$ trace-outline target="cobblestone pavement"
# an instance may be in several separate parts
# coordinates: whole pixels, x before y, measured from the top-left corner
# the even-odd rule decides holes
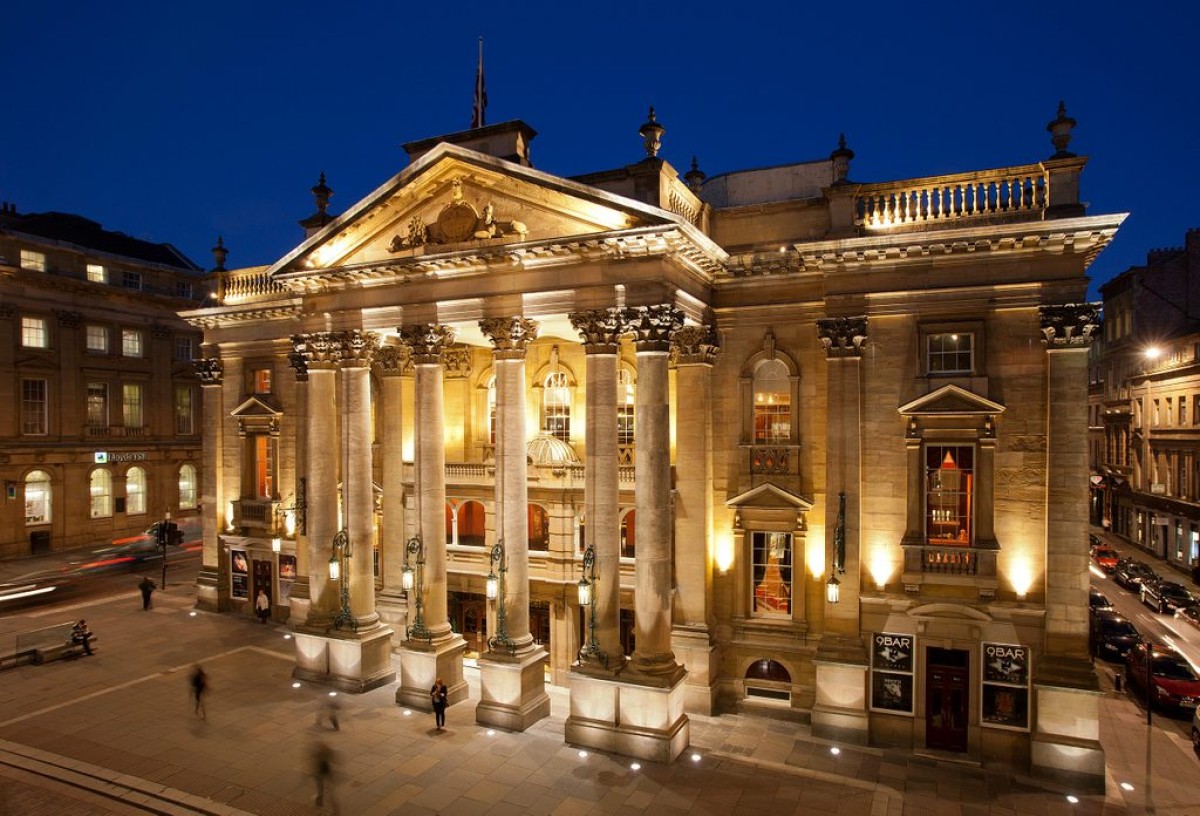
[[[0,671],[0,814],[201,814],[283,816],[337,812],[362,816],[442,814],[552,814],[558,816],[593,814],[803,814],[814,816],[1053,816],[1057,814],[1200,814],[1197,758],[1180,734],[1145,727],[1143,714],[1125,695],[1112,691],[1110,673],[1103,673],[1101,736],[1108,758],[1108,794],[1077,796],[1003,769],[897,751],[834,744],[814,738],[803,724],[739,715],[691,718],[691,749],[672,765],[644,762],[636,770],[628,758],[593,753],[584,756],[561,740],[568,703],[565,689],[551,687],[552,714],[523,734],[491,733],[475,724],[473,701],[450,707],[446,731],[435,731],[431,715],[396,707],[393,684],[362,695],[341,695],[341,730],[334,732],[317,724],[327,689],[291,681],[292,645],[285,629],[246,619],[193,612],[194,590],[181,585],[155,595],[155,609],[143,614],[135,588],[126,595],[86,604],[86,616],[99,637],[96,656]],[[33,609],[0,618],[0,649],[10,649],[16,632],[60,622],[80,613]],[[316,742],[324,741],[335,754],[332,795],[318,808],[308,758]],[[188,697],[188,672],[198,661],[212,679],[205,720],[194,717]],[[473,700],[478,700],[477,673],[467,669]]]

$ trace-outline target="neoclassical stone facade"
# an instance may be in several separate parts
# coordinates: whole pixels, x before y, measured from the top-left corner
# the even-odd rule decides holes
[[[952,751],[1102,787],[1096,683],[1086,651],[1087,527],[1086,360],[1095,311],[1084,305],[1087,266],[1115,234],[1123,215],[1086,215],[1078,193],[1083,160],[1066,151],[1073,122],[1060,110],[1050,159],[1001,169],[873,184],[849,181],[851,153],[843,140],[827,160],[706,178],[696,165],[682,177],[657,155],[666,129],[654,117],[642,127],[646,155],[630,165],[568,180],[530,167],[531,127],[516,121],[407,145],[412,164],[338,217],[308,224],[308,238],[271,266],[227,273],[222,304],[184,315],[205,332],[205,358],[226,373],[206,387],[206,533],[201,605],[246,613],[259,585],[288,610],[297,634],[297,675],[355,689],[379,684],[398,664],[397,703],[427,708],[429,684],[440,675],[456,703],[474,705],[478,722],[520,732],[549,712],[546,683],[570,689],[567,742],[669,761],[689,744],[689,713],[742,712],[811,722],[814,733],[840,740]],[[244,371],[272,371],[270,395],[246,393]],[[463,667],[480,673],[480,700],[470,700]]]

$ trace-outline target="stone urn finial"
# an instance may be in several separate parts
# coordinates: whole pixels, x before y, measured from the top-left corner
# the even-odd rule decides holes
[[[1065,101],[1060,101],[1056,118],[1046,125],[1046,130],[1051,133],[1051,140],[1057,152],[1050,158],[1054,159],[1073,158],[1076,154],[1068,151],[1067,147],[1072,137],[1072,131],[1077,123],[1075,119],[1066,115]]]
[[[665,128],[657,122],[654,107],[650,105],[648,119],[639,130],[639,134],[643,137],[647,158],[655,158],[661,146],[661,137],[665,132]]]
[[[844,133],[839,133],[838,146],[829,156],[833,165],[833,184],[843,184],[847,182],[850,163],[856,153],[847,147]]]
[[[334,191],[326,185],[326,175],[321,171],[318,184],[310,189],[315,200],[318,212],[322,216],[326,215],[329,201]]]
[[[216,244],[211,250],[215,263],[214,272],[225,272],[225,263],[228,253],[228,251],[223,243],[223,237],[219,236]]]
[[[699,169],[697,159],[694,155],[691,161],[691,169],[684,175],[684,179],[687,186],[694,194],[699,195],[702,186],[707,177],[705,173]]]

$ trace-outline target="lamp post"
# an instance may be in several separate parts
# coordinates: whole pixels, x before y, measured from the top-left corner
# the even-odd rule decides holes
[[[505,647],[510,656],[515,654],[516,644],[508,635],[506,624],[506,586],[505,575],[507,571],[505,550],[503,539],[499,539],[491,550],[489,573],[486,580],[486,593],[488,600],[497,602],[496,626],[496,634],[488,640],[488,652],[497,651],[497,647]]]
[[[594,544],[588,544],[583,557],[582,574],[578,584],[578,599],[581,606],[589,607],[588,642],[579,649],[578,662],[583,663],[590,660],[598,660],[607,670],[609,660],[608,656],[600,647],[596,637],[597,624],[596,618],[595,590],[598,579],[595,562],[596,558]]]
[[[1142,411],[1142,423],[1144,427],[1144,441],[1142,489],[1153,495],[1156,471],[1152,438],[1152,426],[1158,419],[1152,412],[1153,401],[1152,382],[1150,367],[1162,353],[1158,346],[1150,346],[1143,350],[1143,373],[1146,378],[1145,404]],[[1146,542],[1140,542],[1157,552],[1157,545],[1153,515],[1146,527]]]
[[[425,624],[423,616],[423,573],[424,563],[423,544],[419,536],[414,536],[407,541],[405,548],[405,562],[401,575],[402,588],[406,593],[415,591],[415,612],[413,620],[408,629],[409,640],[418,637],[431,642],[432,634]]]
[[[343,625],[348,625],[353,632],[357,630],[357,622],[350,611],[349,572],[349,560],[352,555],[350,539],[346,530],[340,530],[333,538],[331,557],[329,563],[329,578],[339,582],[339,596],[340,606],[339,611],[333,622],[334,627],[340,630]]]

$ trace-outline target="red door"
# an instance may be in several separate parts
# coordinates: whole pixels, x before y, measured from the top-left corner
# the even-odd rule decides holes
[[[968,700],[969,678],[967,668],[928,665],[926,675],[926,743],[928,748],[941,750],[965,752],[967,748]]]

